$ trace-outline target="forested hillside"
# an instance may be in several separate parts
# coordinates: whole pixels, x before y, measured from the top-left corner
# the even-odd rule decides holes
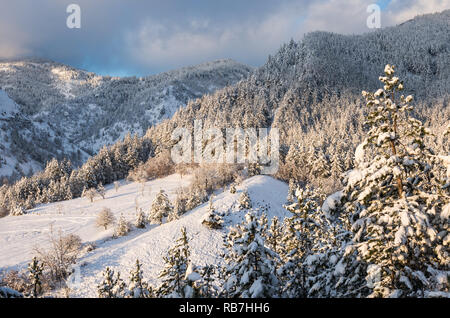
[[[137,133],[141,135],[151,126],[165,119],[170,118],[177,109],[185,106],[187,102],[234,83],[248,76],[251,68],[230,60],[219,60],[143,78],[129,77],[125,78],[102,76],[51,61],[39,59],[0,61],[0,87],[18,106],[18,115],[1,122],[4,136],[2,157],[4,157],[3,170],[0,165],[0,176],[11,176],[15,179],[27,173],[31,167],[35,172],[45,167],[46,162],[54,158],[61,160],[67,158],[77,165],[84,163],[88,156],[96,153],[102,146],[111,144],[123,138],[128,133]],[[8,106],[0,100],[0,111]]]

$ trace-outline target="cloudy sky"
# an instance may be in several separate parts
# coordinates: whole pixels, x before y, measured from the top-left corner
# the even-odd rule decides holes
[[[229,58],[253,66],[259,66],[264,63],[268,55],[275,53],[281,44],[292,38],[299,41],[306,32],[317,30],[330,31],[347,34],[370,32],[366,22],[369,15],[367,6],[377,2],[381,8],[381,26],[386,27],[400,23],[417,15],[450,9],[450,0],[160,0],[0,0],[0,58],[35,57],[46,58],[105,75],[147,75],[221,58]],[[68,4],[77,3],[81,9],[81,29],[69,29],[66,25]]]

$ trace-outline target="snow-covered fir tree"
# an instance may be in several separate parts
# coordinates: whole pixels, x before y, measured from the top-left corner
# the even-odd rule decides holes
[[[180,217],[179,210],[174,207],[170,210],[170,211],[167,217],[167,222],[171,222],[179,219]]]
[[[295,182],[293,178],[289,179],[289,186],[288,191],[287,202],[291,203],[294,202],[295,196],[295,191],[297,187],[296,183]]]
[[[239,201],[239,205],[241,209],[248,209],[252,208],[252,205],[251,200],[249,194],[247,190],[244,190],[240,196]]]
[[[202,224],[207,227],[211,229],[218,229],[222,228],[223,222],[222,216],[215,210],[213,205],[212,198],[211,196],[210,200],[208,210],[202,221]]]
[[[163,218],[168,216],[169,214],[173,209],[168,197],[164,190],[160,190],[160,191],[153,201],[152,204],[149,214],[149,222],[155,224],[162,224],[163,220]]]
[[[447,275],[449,259],[448,250],[445,240],[448,235],[448,218],[442,216],[443,208],[450,200],[449,196],[442,190],[443,180],[439,180],[433,172],[439,163],[433,153],[425,144],[425,137],[430,133],[420,121],[410,116],[412,96],[400,95],[404,85],[395,74],[394,66],[386,65],[385,76],[379,77],[384,87],[373,93],[363,92],[368,108],[367,124],[370,129],[367,137],[357,149],[355,156],[357,168],[348,174],[343,201],[352,223],[353,241],[361,256],[368,265],[366,276],[371,297],[420,297],[432,294],[448,292],[448,282],[442,286],[442,275]]]
[[[97,287],[98,297],[101,298],[120,298],[124,296],[125,287],[126,287],[124,282],[120,276],[120,272],[115,273],[110,267],[106,267],[105,271],[102,273],[103,279]]]
[[[277,216],[273,216],[271,223],[266,235],[266,243],[270,249],[279,254],[280,254],[280,245],[283,235],[283,229]]]
[[[35,257],[34,256],[31,262],[28,266],[28,271],[29,273],[28,277],[30,282],[30,286],[31,292],[30,296],[35,298],[39,296],[41,294],[42,290],[42,282],[43,268],[43,264],[39,262],[37,258]]]
[[[218,297],[219,293],[219,288],[216,284],[218,272],[217,266],[213,265],[206,265],[201,267],[199,271],[199,275],[201,276],[201,280],[199,280],[197,284],[198,294],[199,298],[213,298]]]
[[[143,210],[144,209],[139,209],[137,213],[136,220],[135,219],[135,224],[136,228],[138,228],[142,229],[146,227],[148,218]]]
[[[160,297],[175,298],[186,297],[186,291],[190,291],[190,289],[185,287],[189,285],[186,279],[186,273],[189,263],[190,252],[186,230],[183,226],[181,229],[181,236],[176,241],[174,246],[168,251],[166,256],[163,257],[165,265],[159,276],[163,283],[156,289],[156,294]]]
[[[274,252],[268,249],[265,244],[261,231],[260,225],[256,218],[254,212],[248,212],[244,222],[231,230],[227,236],[226,245],[228,252],[223,256],[226,263],[225,270],[225,292],[228,297],[255,298],[274,297],[278,297],[279,283],[275,273],[275,264],[273,260],[276,256]]]
[[[143,271],[141,268],[141,264],[137,258],[135,266],[131,271],[130,274],[129,282],[126,293],[127,297],[134,298],[148,298],[152,297],[153,292],[151,287],[148,283],[143,280]]]
[[[117,223],[115,228],[114,235],[115,237],[119,237],[127,235],[130,230],[130,225],[126,220],[122,214],[121,215]]]
[[[298,201],[285,207],[289,211],[294,215],[284,220],[284,232],[281,237],[279,250],[282,261],[282,266],[278,269],[278,273],[283,279],[283,294],[287,297],[306,297],[307,294],[306,283],[307,278],[303,264],[305,260],[311,253],[317,231],[319,224],[316,223],[316,218],[320,208],[320,195],[309,187],[296,189],[295,194]]]

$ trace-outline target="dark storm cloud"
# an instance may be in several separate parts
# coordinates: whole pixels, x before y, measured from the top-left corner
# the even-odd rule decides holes
[[[363,0],[324,0],[320,1],[284,0],[280,1],[270,0],[183,0],[161,1],[123,0],[0,0],[0,58],[5,58],[30,56],[47,58],[103,74],[124,75],[145,75],[220,58],[230,58],[255,66],[262,65],[269,54],[274,53],[281,44],[291,38],[298,39],[306,32],[318,29],[346,33],[365,32],[366,11],[367,5],[377,1]],[[383,1],[383,26],[397,23],[418,13],[438,11],[449,7],[450,0]],[[81,29],[70,29],[66,27],[66,8],[71,2],[81,6]]]

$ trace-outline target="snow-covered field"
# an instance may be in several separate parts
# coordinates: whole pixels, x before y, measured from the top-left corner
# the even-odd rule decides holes
[[[32,258],[34,246],[43,247],[49,244],[49,233],[51,224],[54,231],[62,230],[65,234],[72,233],[79,235],[85,243],[90,242],[97,246],[94,250],[79,257],[74,277],[70,282],[72,297],[96,297],[96,287],[101,279],[101,273],[107,265],[119,271],[126,280],[137,258],[143,265],[144,275],[151,283],[156,284],[158,274],[163,266],[163,257],[179,235],[181,226],[186,227],[191,249],[191,260],[197,265],[220,263],[222,259],[223,239],[230,225],[240,223],[244,218],[245,211],[240,211],[238,201],[242,191],[247,188],[254,207],[266,207],[269,220],[275,215],[282,219],[289,214],[282,206],[287,195],[288,188],[286,184],[267,176],[256,176],[246,180],[238,187],[236,193],[232,194],[227,191],[217,193],[213,200],[215,210],[225,213],[223,230],[211,230],[201,225],[201,220],[208,210],[208,202],[183,215],[179,220],[159,225],[148,225],[146,229],[133,229],[127,236],[111,240],[113,229],[103,230],[95,226],[96,217],[103,207],[109,207],[117,218],[122,214],[129,222],[134,222],[136,215],[136,201],[144,211],[148,211],[154,198],[161,188],[168,193],[169,198],[173,199],[178,188],[189,184],[191,178],[175,174],[164,178],[146,182],[143,197],[141,193],[142,188],[141,184],[123,182],[117,193],[113,186],[108,186],[105,200],[97,197],[92,204],[87,198],[80,198],[68,201],[39,206],[23,216],[10,216],[0,219],[0,269],[24,268]]]

